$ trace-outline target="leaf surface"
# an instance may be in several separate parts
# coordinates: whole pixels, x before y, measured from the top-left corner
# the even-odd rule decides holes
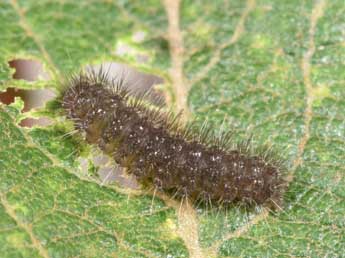
[[[154,196],[146,191],[136,191],[111,185],[103,185],[93,177],[80,173],[80,143],[60,130],[62,120],[56,120],[56,126],[28,129],[19,127],[20,105],[0,106],[0,251],[6,257],[210,257],[342,257],[345,243],[345,192],[344,188],[345,150],[345,74],[344,70],[345,50],[345,7],[342,0],[296,1],[249,0],[245,1],[148,1],[144,4],[140,1],[25,1],[14,0],[0,2],[0,91],[10,87],[29,89],[57,87],[59,78],[90,64],[113,61],[130,64],[144,71],[163,76],[167,82],[166,94],[177,109],[184,108],[189,119],[208,120],[217,129],[224,126],[235,131],[238,139],[245,139],[249,133],[253,135],[257,144],[270,143],[283,153],[288,165],[289,188],[284,195],[284,207],[274,214],[261,207],[251,210],[235,207],[225,210],[197,209],[170,199],[166,195]],[[12,79],[13,70],[9,69],[8,62],[17,58],[40,60],[51,77],[48,81],[40,80],[33,82]]]

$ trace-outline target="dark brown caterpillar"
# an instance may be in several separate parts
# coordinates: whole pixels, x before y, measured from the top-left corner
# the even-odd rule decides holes
[[[254,154],[246,148],[235,148],[229,144],[230,134],[223,134],[220,138],[210,137],[209,130],[204,130],[197,133],[188,127],[181,125],[177,116],[158,110],[154,110],[147,107],[140,97],[131,96],[129,92],[121,86],[121,83],[110,82],[105,73],[90,72],[78,75],[71,79],[63,93],[62,100],[62,106],[68,118],[74,121],[75,128],[85,133],[87,142],[98,145],[100,149],[114,158],[117,163],[124,167],[144,185],[153,185],[157,188],[181,197],[188,197],[194,200],[200,200],[225,203],[239,202],[249,204],[270,204],[274,206],[280,203],[284,185],[282,177],[282,169],[279,162],[269,162],[264,154]]]

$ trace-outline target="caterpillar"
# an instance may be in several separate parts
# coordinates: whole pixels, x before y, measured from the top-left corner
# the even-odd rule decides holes
[[[178,115],[159,109],[151,109],[145,102],[143,96],[137,96],[124,87],[124,80],[110,80],[104,71],[79,72],[80,73],[71,77],[63,86],[61,105],[66,117],[73,122],[75,129],[83,133],[87,142],[96,145],[105,153],[111,156],[120,166],[125,167],[128,173],[134,175],[143,186],[152,186],[159,190],[172,194],[177,197],[187,197],[191,200],[225,204],[237,203],[250,204],[267,204],[272,207],[280,205],[285,185],[283,177],[283,168],[279,160],[272,160],[263,152],[256,152],[251,151],[248,144],[231,145],[231,133],[227,132],[217,136],[213,136],[210,128],[195,130],[191,124],[182,123]]]

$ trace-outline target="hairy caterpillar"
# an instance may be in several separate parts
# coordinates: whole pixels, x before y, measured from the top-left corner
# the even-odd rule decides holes
[[[226,132],[219,137],[210,136],[210,129],[196,131],[181,123],[175,114],[149,108],[144,102],[142,97],[135,96],[123,87],[123,83],[109,80],[106,73],[101,72],[83,72],[73,77],[65,86],[62,96],[62,107],[68,119],[72,120],[76,129],[85,133],[87,142],[98,145],[101,150],[112,157],[120,165],[127,168],[128,173],[135,175],[138,181],[144,185],[152,185],[158,189],[169,192],[181,197],[187,197],[193,200],[202,200],[208,202],[216,202],[224,204],[238,202],[249,204],[269,204],[273,207],[281,202],[282,193],[285,185],[282,175],[282,168],[279,161],[270,161],[264,153],[255,154],[244,145],[235,147],[229,143],[231,134]]]

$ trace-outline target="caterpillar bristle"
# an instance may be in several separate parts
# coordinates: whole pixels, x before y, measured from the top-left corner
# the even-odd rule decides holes
[[[181,112],[176,114],[171,111],[164,111],[162,106],[153,108],[148,105],[146,98],[151,93],[141,94],[135,94],[125,87],[125,78],[110,79],[107,72],[101,69],[100,71],[81,72],[68,80],[62,93],[62,107],[66,114],[67,118],[73,122],[77,130],[85,132],[86,139],[89,143],[98,145],[101,150],[113,157],[116,162],[127,168],[128,173],[135,175],[139,182],[147,186],[153,186],[158,189],[183,198],[188,197],[197,203],[201,201],[217,205],[224,205],[236,202],[250,204],[259,204],[274,203],[280,206],[283,193],[286,185],[283,178],[284,168],[280,160],[275,159],[271,160],[271,150],[267,148],[262,152],[252,147],[252,137],[241,143],[233,143],[234,133],[221,130],[219,134],[214,134],[212,126],[206,121],[198,130],[195,121],[184,124],[181,118]]]

